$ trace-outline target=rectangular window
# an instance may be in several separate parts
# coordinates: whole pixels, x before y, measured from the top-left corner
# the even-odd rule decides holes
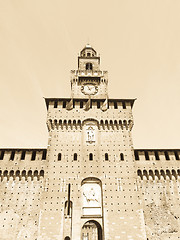
[[[117,106],[117,102],[114,102],[114,108],[117,109],[118,107]]]
[[[170,160],[169,155],[167,151],[165,151],[165,156],[166,160]]]
[[[145,151],[145,159],[147,160],[151,160],[149,159],[149,155],[148,151]]]
[[[26,151],[24,149],[21,154],[21,160],[24,160],[25,158]]]
[[[134,155],[135,153],[135,160],[139,160],[139,156],[138,151],[135,150]]]
[[[123,109],[126,109],[126,103],[124,102],[122,102]]]
[[[43,150],[42,156],[42,160],[46,160],[47,150],[45,150],[47,149]]]
[[[14,160],[15,155],[15,151],[12,151],[10,156],[10,160]]]
[[[58,106],[58,102],[56,100],[54,103],[54,108],[57,108]]]
[[[176,160],[180,160],[179,156],[178,151],[174,151],[175,156]]]
[[[80,108],[83,108],[83,101],[80,101]]]
[[[34,161],[36,157],[36,151],[33,151],[32,154],[31,160]]]
[[[1,151],[0,156],[0,160],[3,160],[4,156],[4,152],[6,151],[2,150]]]
[[[100,102],[98,100],[97,105],[98,110],[100,107]]]
[[[156,160],[160,160],[158,152],[159,151],[155,151],[155,158]]]
[[[66,108],[66,101],[63,101],[63,108]]]

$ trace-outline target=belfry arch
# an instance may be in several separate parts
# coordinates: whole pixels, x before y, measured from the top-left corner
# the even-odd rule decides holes
[[[98,222],[94,220],[90,220],[86,222],[85,222],[83,226],[82,225],[81,236],[81,240],[101,240],[103,239],[102,228],[99,222]]]

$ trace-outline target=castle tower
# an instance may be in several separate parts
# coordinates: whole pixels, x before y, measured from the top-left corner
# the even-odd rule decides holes
[[[48,108],[47,122],[49,133],[49,143],[47,151],[47,163],[46,180],[47,189],[44,193],[43,208],[41,216],[40,231],[41,239],[105,240],[122,239],[145,239],[143,224],[143,217],[140,207],[137,193],[136,182],[137,176],[134,161],[134,153],[131,135],[131,131],[133,124],[132,110],[134,99],[108,99],[107,87],[108,83],[107,72],[100,70],[100,58],[97,53],[90,45],[86,45],[78,57],[78,70],[71,71],[71,98],[46,99],[47,108]]]
[[[0,149],[0,240],[24,239],[39,240],[157,240],[174,240],[180,238],[180,204],[179,200],[180,188],[180,149],[134,149],[133,146],[131,133],[133,125],[133,119],[132,110],[135,99],[112,99],[108,97],[108,83],[107,72],[100,70],[100,58],[95,50],[88,44],[80,53],[78,60],[78,70],[71,72],[71,98],[46,98],[47,112],[47,125],[49,134],[47,149],[8,149]]]

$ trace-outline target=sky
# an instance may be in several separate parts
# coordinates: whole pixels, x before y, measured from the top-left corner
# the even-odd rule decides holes
[[[101,57],[101,70],[108,70],[109,76],[109,98],[137,98],[133,110],[134,119],[133,136],[134,148],[180,148],[179,134],[180,130],[180,16],[180,0],[174,0],[93,0],[89,1],[79,0],[52,0],[34,0],[28,1],[0,0],[0,107],[0,148],[46,148],[48,135],[46,124],[46,108],[44,98],[49,97],[70,97],[70,70],[77,69],[77,55],[87,43],[91,44]]]

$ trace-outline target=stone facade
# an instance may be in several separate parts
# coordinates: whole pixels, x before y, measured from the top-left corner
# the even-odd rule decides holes
[[[0,187],[1,191],[0,200],[0,240],[16,239],[59,240],[67,239],[80,240],[113,240],[117,239],[128,240],[160,240],[169,239],[174,240],[180,238],[180,224],[179,220],[180,214],[179,206],[180,186],[180,150],[164,149],[154,149],[150,150],[133,148],[131,132],[133,125],[133,119],[132,110],[135,99],[108,99],[108,80],[107,71],[100,71],[100,58],[91,46],[87,45],[80,53],[78,60],[78,70],[71,72],[71,98],[46,98],[47,112],[47,125],[49,133],[49,137],[47,149],[0,149],[0,174],[1,178]]]

